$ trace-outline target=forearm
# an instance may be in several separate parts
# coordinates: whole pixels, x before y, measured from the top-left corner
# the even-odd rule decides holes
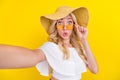
[[[19,47],[15,46],[3,45],[4,44],[0,45],[0,68],[20,68],[34,66],[38,61],[37,55],[36,54],[35,55],[33,51],[26,48]]]
[[[85,51],[88,64],[88,66],[93,73],[97,73],[98,71],[98,66],[96,62],[95,58],[90,48],[87,40],[85,39],[81,41],[83,42],[82,43]]]

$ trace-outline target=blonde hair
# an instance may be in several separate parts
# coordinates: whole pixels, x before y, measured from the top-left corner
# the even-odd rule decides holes
[[[70,55],[69,49],[63,44],[62,39],[59,35],[56,26],[55,28],[56,24],[56,20],[52,22],[50,28],[49,26],[48,33],[49,35],[48,40],[57,44],[58,44],[59,47],[62,51],[64,55],[64,59],[69,59]],[[75,48],[78,53],[78,54],[82,59],[85,63],[87,65],[86,55],[83,47],[79,39],[78,40],[78,36],[76,32],[77,32],[76,28],[74,26],[73,29],[72,33],[70,37],[70,42],[74,48]],[[70,15],[72,18],[75,24],[76,22],[77,24],[77,21],[75,16],[72,12]]]

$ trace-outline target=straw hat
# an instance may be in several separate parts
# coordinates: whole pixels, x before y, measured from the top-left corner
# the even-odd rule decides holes
[[[48,30],[48,29],[50,26],[53,20],[57,20],[65,17],[71,13],[73,13],[75,16],[77,20],[77,23],[81,26],[87,27],[89,18],[89,16],[87,8],[83,7],[73,8],[66,6],[62,6],[58,8],[57,9],[54,14],[44,15],[46,16],[41,16],[40,19],[42,26],[44,27],[47,32]]]

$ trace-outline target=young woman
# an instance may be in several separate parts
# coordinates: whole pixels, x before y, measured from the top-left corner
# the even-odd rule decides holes
[[[54,14],[43,16],[41,16],[41,22],[43,26],[49,35],[48,42],[45,42],[40,48],[33,50],[17,46],[3,45],[2,43],[0,46],[0,68],[21,68],[35,66],[42,75],[48,76],[50,72],[51,74],[52,72],[52,76],[51,80],[80,80],[81,78],[81,74],[84,72],[86,72],[86,66],[92,73],[96,74],[98,71],[98,66],[91,50],[89,46],[88,42],[86,38],[88,34],[88,29],[86,28],[87,26],[89,17],[87,9],[85,7],[75,8],[71,8],[67,6],[61,6],[63,7],[59,7]]]

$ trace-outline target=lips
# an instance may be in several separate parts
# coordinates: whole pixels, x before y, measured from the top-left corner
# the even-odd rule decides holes
[[[64,37],[68,36],[68,32],[64,32],[63,35]]]

